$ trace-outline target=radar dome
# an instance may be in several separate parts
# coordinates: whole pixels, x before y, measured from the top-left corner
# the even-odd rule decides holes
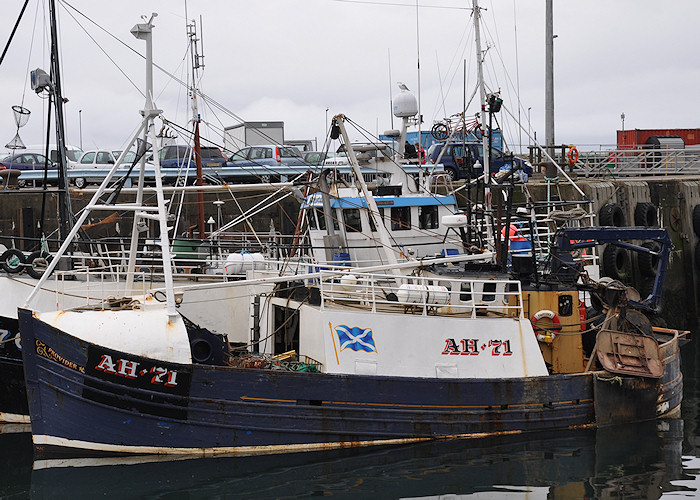
[[[394,98],[393,105],[393,115],[400,118],[415,116],[418,112],[417,98],[410,92],[402,91]]]

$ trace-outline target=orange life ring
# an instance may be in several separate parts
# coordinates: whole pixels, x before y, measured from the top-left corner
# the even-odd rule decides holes
[[[579,157],[579,153],[578,149],[574,146],[571,146],[569,150],[568,155],[569,163],[571,164],[575,164]]]
[[[557,334],[561,331],[561,323],[556,313],[550,310],[540,310],[532,316],[531,320],[530,320],[538,341],[550,343],[555,339]],[[547,318],[551,320],[552,326],[549,328],[542,328],[538,331],[538,322],[543,318]]]

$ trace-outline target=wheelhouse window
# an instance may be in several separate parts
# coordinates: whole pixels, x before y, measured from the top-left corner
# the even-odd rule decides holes
[[[435,229],[439,227],[438,218],[438,206],[424,206],[419,208],[419,225],[420,229]]]
[[[411,229],[410,207],[391,207],[391,225],[392,231],[403,230],[407,230]]]
[[[345,225],[348,230],[352,230],[358,232],[362,232],[362,228],[360,214],[360,210],[356,208],[354,209],[343,209],[343,220]]]

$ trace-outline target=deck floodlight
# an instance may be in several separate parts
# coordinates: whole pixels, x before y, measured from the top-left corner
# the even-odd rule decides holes
[[[43,90],[51,87],[51,81],[50,77],[46,72],[39,68],[38,68],[30,72],[31,89],[38,93],[42,92]]]

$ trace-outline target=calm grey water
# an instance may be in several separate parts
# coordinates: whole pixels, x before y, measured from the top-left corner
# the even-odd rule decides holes
[[[556,432],[478,441],[448,441],[393,448],[356,450],[322,454],[304,454],[268,457],[203,459],[142,463],[115,463],[109,460],[33,462],[30,434],[14,432],[17,427],[7,426],[0,435],[0,498],[161,498],[166,499],[243,498],[299,498],[323,496],[340,498],[581,499],[587,498],[612,499],[700,498],[700,400],[698,392],[698,340],[683,347],[685,391],[682,419],[595,430]]]

